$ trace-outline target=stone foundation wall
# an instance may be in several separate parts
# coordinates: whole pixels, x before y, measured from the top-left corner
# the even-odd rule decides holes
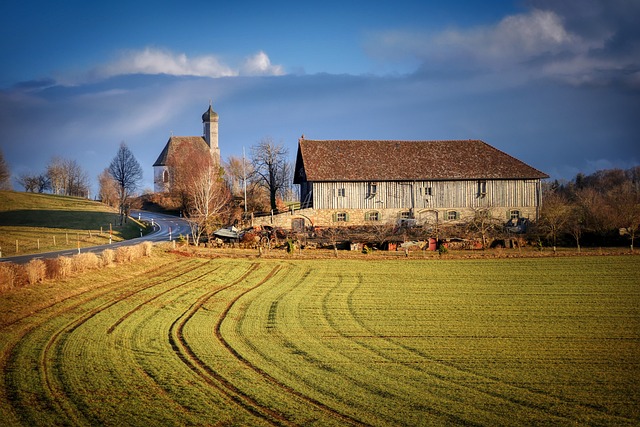
[[[316,226],[327,227],[354,226],[384,224],[395,224],[401,221],[401,214],[408,210],[392,209],[381,209],[376,211],[357,209],[328,210],[320,209],[302,209],[274,215],[253,218],[251,225],[256,226],[264,225],[286,229],[292,229],[294,222],[304,220],[304,227]],[[439,209],[441,210],[421,210],[414,212],[414,218],[410,220],[420,225],[427,223],[453,224],[457,222],[466,222],[474,217],[474,209],[457,209],[458,219],[448,220],[450,210]],[[510,210],[519,210],[521,218],[527,218],[534,222],[536,218],[536,208],[512,208],[500,207],[491,209],[492,217],[502,222],[508,222]],[[378,212],[378,221],[366,220],[369,212]],[[346,221],[339,221],[337,217],[338,213],[346,215]]]

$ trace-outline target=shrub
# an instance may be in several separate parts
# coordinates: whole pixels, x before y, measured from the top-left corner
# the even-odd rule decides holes
[[[110,249],[106,249],[102,252],[101,256],[102,260],[102,265],[105,266],[111,266],[114,262],[115,256],[115,252]]]
[[[71,275],[73,271],[73,263],[71,258],[69,257],[57,257],[59,272],[60,275],[59,278],[63,278],[67,277]]]
[[[44,261],[40,259],[33,259],[26,264],[25,268],[27,276],[27,280],[29,284],[34,284],[43,281],[46,277],[47,270],[46,265]]]
[[[115,256],[114,258],[115,262],[122,263],[131,261],[133,257],[132,256],[132,252],[131,247],[127,246],[122,246],[115,249]]]
[[[44,259],[46,270],[46,277],[50,279],[54,279],[61,278],[59,263],[58,259]]]
[[[7,263],[0,263],[0,291],[6,291],[13,288],[16,284],[17,275],[15,268],[15,264]]]
[[[95,253],[89,252],[74,255],[72,259],[73,271],[80,273],[95,269],[100,266],[100,261],[98,257]]]
[[[153,243],[148,241],[144,241],[140,246],[142,246],[143,251],[143,255],[147,257],[150,257],[152,254]]]

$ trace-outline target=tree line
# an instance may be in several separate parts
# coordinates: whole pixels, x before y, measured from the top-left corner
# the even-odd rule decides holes
[[[579,248],[585,243],[590,245],[605,246],[622,243],[622,239],[629,239],[632,250],[640,223],[640,165],[626,170],[618,169],[601,170],[589,175],[578,173],[571,181],[565,182],[554,181],[545,185],[540,215],[536,230],[551,246],[568,245],[572,241]]]

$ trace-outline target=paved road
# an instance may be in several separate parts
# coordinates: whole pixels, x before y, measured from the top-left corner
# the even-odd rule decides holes
[[[173,216],[143,211],[132,211],[130,216],[154,223],[154,230],[145,236],[111,244],[81,248],[79,252],[92,252],[99,254],[105,249],[113,249],[122,246],[134,245],[146,241],[150,241],[155,243],[174,240],[181,235],[186,235],[191,233],[188,223],[181,218]],[[18,264],[23,264],[28,262],[32,259],[53,258],[60,256],[71,256],[78,253],[78,249],[65,249],[65,250],[50,252],[9,257],[0,258],[0,262],[10,262]]]

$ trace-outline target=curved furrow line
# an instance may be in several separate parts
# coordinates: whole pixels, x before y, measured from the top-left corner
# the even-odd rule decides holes
[[[259,268],[259,264],[254,263],[242,276],[224,287],[217,289],[202,296],[177,319],[171,325],[169,333],[169,342],[178,358],[209,385],[233,402],[253,415],[273,425],[280,426],[292,426],[284,416],[261,404],[236,386],[229,380],[212,369],[198,357],[186,341],[184,337],[184,327],[200,308],[211,298],[217,294],[240,283]],[[275,267],[259,284],[258,286],[271,278],[280,267]]]
[[[8,327],[28,318],[30,319],[38,314],[68,301],[98,290],[107,289],[103,292],[95,295],[91,299],[99,298],[107,293],[112,292],[114,286],[130,286],[131,278],[127,277],[115,282],[108,282],[102,285],[71,295],[47,305],[39,308],[30,312],[26,315],[12,320],[6,323],[0,325],[0,329]],[[163,265],[160,269],[143,271],[141,274],[151,272],[158,273],[154,276],[159,276],[164,273],[170,271],[175,271],[175,266],[173,263]],[[197,262],[194,260],[190,260],[187,264],[193,264]],[[78,307],[76,305],[70,308]]]
[[[28,316],[22,317],[4,325],[5,327],[16,324],[27,317],[31,320],[28,327],[16,334],[15,339],[4,351],[0,362],[3,378],[8,390],[7,399],[11,404],[17,417],[30,424],[32,420],[26,419],[18,407],[20,385],[17,378],[13,378],[14,373],[21,370],[18,361],[17,348],[26,338],[53,319],[60,318],[90,302],[101,298],[110,293],[116,292],[131,287],[131,278],[126,278],[113,283],[109,283],[75,294],[36,310]],[[167,265],[161,269],[149,270],[141,274],[154,272],[154,277],[159,277],[163,274],[175,270],[175,265]],[[73,303],[47,315],[42,319],[36,321],[38,315],[55,308],[67,302]],[[46,360],[42,353],[35,369],[41,369]],[[191,261],[184,265],[180,271],[185,272],[191,270],[191,265],[197,262]],[[51,340],[45,346],[46,351],[50,348]],[[159,279],[155,284],[162,283]],[[49,397],[48,402],[53,399]],[[55,395],[50,393],[49,396]]]
[[[323,412],[333,417],[350,425],[359,426],[368,426],[370,425],[338,411],[322,402],[299,391],[283,383],[262,369],[255,365],[235,350],[235,349],[224,337],[221,332],[221,326],[224,321],[235,304],[245,295],[261,286],[271,278],[277,271],[280,267],[275,267],[273,271],[268,276],[255,286],[246,290],[231,300],[223,312],[214,328],[216,338],[222,343],[227,350],[232,355],[245,366],[258,374],[272,385],[276,386],[283,391],[305,402],[314,406]],[[308,276],[309,271],[305,276]]]
[[[370,425],[358,419],[352,417],[294,388],[283,383],[265,371],[257,367],[237,353],[229,343],[225,341],[225,345],[236,358],[241,358],[242,362],[253,370],[258,372],[265,380],[281,389],[287,393],[315,407],[324,413],[334,418],[350,425],[361,426],[370,426]],[[285,296],[304,283],[311,273],[311,269],[307,269],[300,279],[299,279],[280,294],[274,297],[270,306],[266,328],[274,335],[275,320],[278,304]],[[325,362],[312,356],[285,337],[281,337],[286,347],[295,353],[303,354],[306,361],[315,365],[322,366],[326,366]],[[277,365],[277,361],[271,356],[254,344],[246,340],[244,344],[261,357]],[[296,370],[286,370],[288,375],[297,381],[310,387],[319,390],[317,385],[310,382]],[[322,393],[333,398],[338,400],[342,398],[329,390],[325,388]]]
[[[581,407],[585,410],[600,412],[609,416],[619,417],[603,408],[598,408],[558,396],[551,395],[532,388],[510,384],[497,377],[482,374],[455,365],[455,364],[434,358],[419,350],[380,334],[368,326],[357,317],[354,307],[354,295],[363,282],[362,274],[358,274],[358,284],[349,293],[347,298],[350,315],[355,322],[372,336],[420,357],[430,362],[465,374],[473,377],[500,384],[509,388],[519,390],[547,399],[552,399],[563,403]],[[482,394],[530,409],[542,412],[572,422],[580,422],[581,420],[554,409],[557,405],[543,405],[476,386],[471,383],[446,377],[432,372],[426,372],[420,369],[413,364],[399,361],[388,356],[374,347],[363,343],[357,343],[378,356],[387,360],[401,365],[409,369],[438,379],[442,381],[450,382],[462,388],[469,389]],[[337,331],[342,337],[349,338],[349,336]],[[631,419],[622,418],[625,422]],[[461,420],[467,424],[466,420]]]
[[[339,336],[350,342],[353,342],[356,346],[366,348],[359,343],[355,342],[346,334],[340,331],[339,326],[331,318],[329,303],[333,292],[342,288],[344,281],[343,275],[338,272],[336,284],[332,288],[327,291],[322,300],[322,309],[323,317],[327,323],[335,332]],[[453,414],[441,410],[432,406],[427,406],[426,403],[422,403],[422,411],[434,416],[446,419],[453,424],[475,426],[481,426],[481,424],[477,424],[463,419]],[[369,382],[365,382],[351,375],[348,379],[351,383],[363,390],[365,390],[375,396],[385,396],[390,395],[389,387],[376,387]],[[378,412],[376,417],[380,419],[384,419],[388,422],[394,424],[401,422],[396,418],[392,418],[385,414]],[[409,423],[405,422],[401,425],[412,425]],[[397,390],[395,394],[400,394]],[[367,379],[367,376],[362,377]]]
[[[174,290],[199,280],[217,271],[221,267],[217,266],[217,267],[202,274],[185,282],[181,282],[178,284],[165,290],[162,292],[157,294],[141,303],[118,319],[107,329],[107,334],[111,334],[120,324],[136,312],[143,308],[146,305],[154,301],[168,293]],[[178,277],[174,277],[172,280]]]
[[[43,374],[47,391],[50,396],[54,396],[53,405],[60,409],[72,420],[85,419],[87,421],[86,414],[82,415],[77,409],[73,407],[67,391],[64,386],[64,381],[59,379],[55,372],[61,372],[61,367],[59,363],[62,356],[60,352],[70,334],[82,325],[102,312],[119,303],[133,296],[151,288],[176,279],[195,270],[190,263],[179,272],[167,278],[160,278],[137,289],[129,291],[113,300],[104,303],[70,322],[51,336],[42,352],[40,368]],[[52,368],[54,369],[49,369],[48,361],[53,361]],[[196,269],[204,268],[206,264],[196,267]],[[92,424],[100,421],[98,420],[92,420]],[[91,419],[91,413],[87,416]],[[126,285],[131,286],[130,282]],[[51,355],[52,351],[56,354]]]

